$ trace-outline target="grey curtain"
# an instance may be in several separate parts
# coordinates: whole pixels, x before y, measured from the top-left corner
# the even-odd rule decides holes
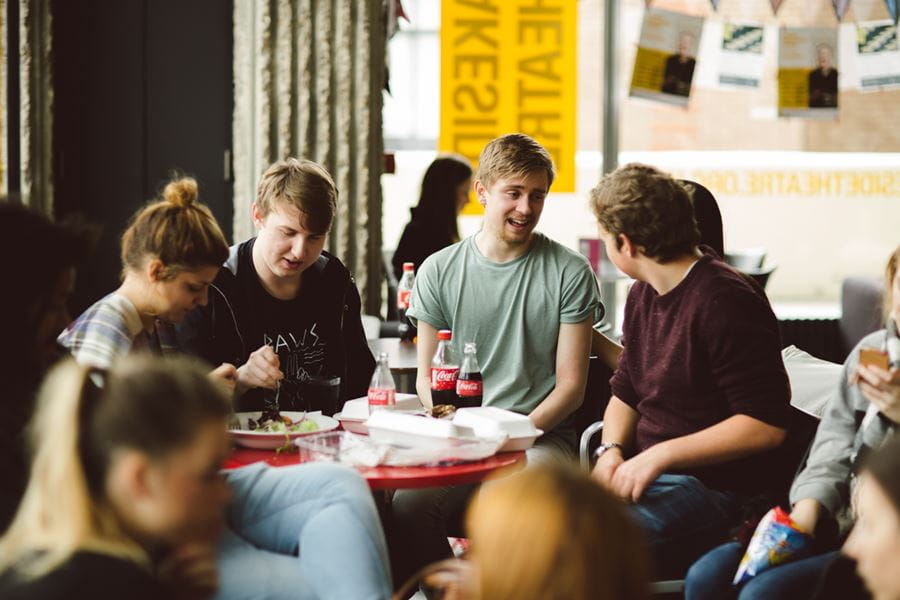
[[[52,143],[52,111],[53,95],[51,77],[51,27],[50,0],[0,0],[0,42],[2,50],[2,64],[6,66],[10,48],[6,47],[7,27],[19,27],[19,66],[20,108],[18,116],[19,124],[19,170],[18,174],[21,202],[52,215],[53,209]],[[10,179],[7,140],[9,125],[4,102],[0,122],[0,193],[8,194]],[[7,2],[18,2],[19,23],[6,23]],[[8,75],[5,67],[0,70],[0,97],[7,98]]]
[[[364,313],[377,314],[381,304],[381,221],[382,203],[380,181],[383,161],[382,100],[385,72],[385,9],[382,0],[236,0],[234,11],[234,60],[235,108],[233,117],[235,240],[245,239],[253,234],[250,211],[259,178],[270,163],[290,155],[310,159],[324,165],[335,179],[339,192],[338,209],[328,248],[352,270],[361,292]]]

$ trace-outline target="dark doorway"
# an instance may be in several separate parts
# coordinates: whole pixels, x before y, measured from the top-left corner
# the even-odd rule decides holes
[[[232,106],[232,2],[221,0],[56,0],[52,3],[54,60],[54,169],[56,217],[79,213],[104,227],[100,244],[89,264],[81,268],[72,308],[75,314],[117,286],[120,268],[118,240],[132,212],[159,192],[171,172],[176,170],[198,178],[201,200],[211,208],[229,240],[232,232],[232,186],[226,157],[230,156]]]

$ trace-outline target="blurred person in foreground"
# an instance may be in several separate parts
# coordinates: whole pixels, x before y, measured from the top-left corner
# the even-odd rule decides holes
[[[333,596],[376,600],[388,597],[391,589],[386,546],[374,503],[364,479],[354,470],[342,465],[315,463],[276,468],[262,462],[224,472],[234,494],[226,507],[226,527],[215,548],[220,577],[219,599],[256,597],[273,598],[316,598]],[[164,334],[190,311],[207,304],[210,287],[229,251],[220,229],[209,209],[197,201],[198,191],[195,180],[183,178],[167,184],[161,199],[138,210],[122,237],[124,280],[118,290],[95,303],[61,334],[59,338],[81,365],[105,368],[133,352],[162,353]],[[241,370],[226,362],[210,374],[232,390],[241,383]],[[355,577],[346,577],[342,560],[355,565]]]
[[[657,577],[680,577],[697,557],[725,539],[727,532],[738,522],[743,502],[768,490],[770,471],[777,457],[771,452],[782,443],[789,416],[790,390],[780,351],[781,347],[777,322],[763,291],[699,244],[700,237],[688,188],[651,166],[629,164],[604,177],[591,192],[591,205],[608,256],[618,268],[636,280],[626,302],[622,341],[623,351],[611,382],[612,395],[605,413],[601,442],[592,476],[627,504],[647,538]]]
[[[123,360],[106,374],[67,360],[53,370],[42,387],[30,435],[33,460],[27,490],[10,529],[0,542],[0,596],[7,599],[61,599],[76,596],[97,599],[208,598],[215,592],[217,577],[209,549],[222,526],[222,514],[230,492],[218,469],[230,450],[226,425],[231,403],[224,391],[194,365],[144,356]]]
[[[392,259],[392,264],[396,278],[400,279],[402,275],[402,267],[405,262],[412,262],[417,270],[428,256],[460,240],[457,217],[469,199],[469,193],[472,187],[472,169],[467,160],[459,155],[448,155],[437,158],[429,165],[422,180],[420,197],[416,207],[411,208],[411,219],[404,229]]]
[[[11,201],[0,201],[0,271],[11,285],[3,292],[5,310],[0,311],[0,331],[3,339],[0,361],[0,378],[4,383],[3,404],[0,410],[0,488],[0,535],[5,530],[13,516],[26,486],[28,474],[26,451],[25,428],[33,413],[35,397],[42,378],[50,366],[64,353],[56,342],[57,335],[70,321],[68,302],[74,289],[77,265],[88,255],[95,242],[96,231],[86,225],[72,221],[57,225],[45,216]]]
[[[471,554],[478,597],[487,600],[639,600],[647,597],[646,552],[636,528],[618,502],[586,475],[576,471],[574,466],[551,464],[536,467],[527,471],[487,483],[474,499],[467,518],[467,528],[471,537]]]
[[[423,581],[431,590],[442,590],[444,600],[640,600],[648,597],[646,551],[639,533],[620,503],[586,475],[567,465],[545,464],[511,475],[506,472],[497,473],[483,486],[470,505],[466,519],[470,548],[465,560],[453,559],[439,562],[424,570]]]
[[[900,439],[893,438],[871,455],[863,466],[857,501],[859,518],[841,551],[856,562],[856,571],[874,600],[900,600],[900,518]],[[827,593],[839,590],[823,587],[821,598],[839,597]]]
[[[407,315],[418,329],[416,389],[425,407],[431,407],[430,365],[437,346],[437,330],[450,329],[459,356],[465,343],[475,342],[483,379],[483,404],[514,411],[529,417],[535,426],[545,432],[527,452],[529,464],[574,459],[576,438],[571,416],[584,399],[592,326],[602,314],[597,282],[585,257],[536,231],[556,171],[548,151],[528,135],[513,133],[491,140],[482,151],[474,187],[479,202],[486,208],[481,231],[428,257],[417,275]],[[393,516],[401,539],[398,580],[404,580],[421,567],[449,556],[448,529],[460,522],[469,498],[477,486],[471,485],[398,491],[393,498]]]

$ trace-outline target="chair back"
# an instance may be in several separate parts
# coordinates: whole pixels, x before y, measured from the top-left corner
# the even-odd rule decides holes
[[[767,252],[765,248],[759,247],[755,248],[749,248],[728,252],[724,254],[725,262],[737,269],[748,273],[754,270],[761,268],[765,260]]]
[[[759,284],[761,288],[765,289],[768,281],[771,275],[777,267],[777,265],[771,265],[767,267],[752,269],[738,269],[752,278]]]
[[[573,415],[573,422],[576,433],[580,437],[586,428],[595,422],[602,420],[611,395],[609,381],[613,373],[611,369],[597,356],[591,356],[589,360],[588,375],[583,402]]]
[[[844,279],[841,292],[841,315],[838,326],[845,355],[865,336],[881,328],[882,324],[881,303],[884,290],[884,284],[881,277],[872,277],[852,276]]]

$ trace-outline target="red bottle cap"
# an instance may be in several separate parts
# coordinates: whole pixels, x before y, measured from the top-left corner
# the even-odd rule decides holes
[[[452,334],[451,330],[443,329],[445,330],[439,330],[438,333],[438,340],[451,340],[452,338]]]
[[[403,265],[403,270],[406,271],[414,270],[414,263],[412,262],[404,262]]]

